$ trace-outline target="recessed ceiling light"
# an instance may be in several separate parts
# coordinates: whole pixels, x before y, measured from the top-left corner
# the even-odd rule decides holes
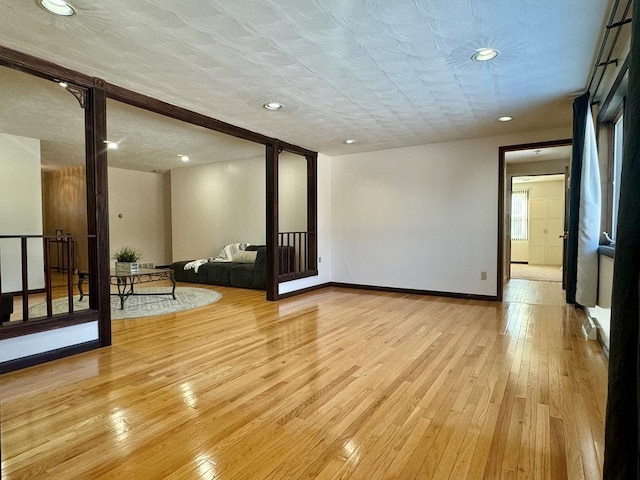
[[[71,16],[76,13],[74,8],[69,4],[65,1],[61,0],[39,0],[39,4],[46,10],[51,13],[62,16]]]
[[[343,143],[348,144],[355,144],[356,142],[356,140],[354,139],[348,139],[343,141],[345,142]]]
[[[183,162],[187,162],[191,159],[186,155],[178,154],[178,156],[181,160]]]
[[[513,117],[509,116],[503,116],[498,118],[498,121],[503,122],[507,122],[513,120]]]
[[[283,108],[283,105],[277,102],[270,102],[263,105],[264,108],[270,110],[279,110]]]
[[[60,81],[59,84],[62,88],[67,88],[68,86],[68,84],[66,82]]]
[[[103,142],[107,145],[107,149],[114,150],[119,148],[119,146],[117,143],[106,140]]]
[[[499,52],[497,50],[490,48],[481,48],[476,50],[476,52],[472,55],[472,59],[476,61],[488,61],[493,59],[498,56]]]

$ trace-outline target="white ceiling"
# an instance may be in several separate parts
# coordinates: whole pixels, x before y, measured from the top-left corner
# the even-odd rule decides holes
[[[507,164],[520,163],[561,160],[568,162],[572,154],[572,145],[567,146],[560,146],[539,148],[514,151],[509,151],[505,153],[505,161]]]
[[[612,0],[191,0],[183,3],[172,0],[75,0],[71,2],[79,14],[72,17],[55,17],[38,7],[36,0],[0,0],[0,45],[31,54],[130,89],[272,137],[331,155],[564,126],[571,122],[571,95],[585,88]],[[490,63],[473,62],[470,57],[477,48],[489,46],[500,50],[500,55]],[[261,107],[267,100],[283,102],[286,108],[272,113]],[[514,116],[513,122],[501,123],[495,120],[502,115]],[[359,143],[349,146],[342,141],[354,137]]]
[[[534,183],[543,182],[560,181],[564,181],[566,175],[562,174],[553,174],[551,175],[546,175],[524,176],[518,176],[512,178],[512,184],[519,184]]]
[[[112,100],[107,100],[108,139],[120,147],[116,150],[107,150],[109,166],[134,170],[164,172],[179,167],[260,157],[265,158],[265,149],[263,145],[247,141],[180,121]],[[0,132],[41,139],[41,160],[44,168],[58,168],[85,164],[84,127],[84,113],[75,97],[54,82],[5,67],[0,67],[0,89],[2,96],[0,107]],[[189,163],[182,163],[177,154],[189,155]]]

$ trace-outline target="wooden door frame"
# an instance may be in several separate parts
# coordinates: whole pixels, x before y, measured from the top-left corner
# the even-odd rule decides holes
[[[506,211],[505,207],[506,193],[506,153],[516,151],[572,145],[573,141],[570,137],[569,139],[552,140],[550,141],[521,144],[502,146],[499,147],[498,190],[498,229],[497,254],[496,297],[498,301],[503,301],[503,290],[505,282],[505,265],[504,265],[506,246]],[[565,204],[565,211],[570,207]]]

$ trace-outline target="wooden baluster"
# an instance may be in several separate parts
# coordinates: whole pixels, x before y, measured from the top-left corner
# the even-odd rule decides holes
[[[305,243],[304,247],[305,253],[304,257],[305,259],[305,266],[304,270],[306,271],[309,270],[309,253],[308,249],[309,241],[309,233],[305,231]]]
[[[303,271],[302,256],[301,241],[302,235],[301,237],[301,232],[296,232],[295,236],[296,238],[296,243],[294,247],[294,255],[296,251],[297,252],[298,260],[298,266],[295,272],[299,272]]]
[[[29,317],[28,304],[28,275],[27,252],[27,237],[21,237],[21,253],[22,275],[22,298],[23,318],[23,322],[28,321]]]
[[[73,239],[70,235],[66,237],[67,265],[67,283],[68,303],[69,313],[73,313],[73,260],[74,251]]]
[[[45,285],[45,299],[46,305],[47,317],[51,317],[53,315],[52,310],[52,295],[51,272],[51,262],[50,243],[50,239],[46,237],[43,237],[44,259]]]
[[[1,248],[0,250],[0,312],[4,312],[3,305],[2,286],[2,274],[1,259],[2,257],[1,252]],[[1,320],[0,322],[1,324]]]

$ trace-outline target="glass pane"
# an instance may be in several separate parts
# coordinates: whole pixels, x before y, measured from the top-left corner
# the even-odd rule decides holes
[[[623,132],[624,128],[623,121],[623,117],[622,117],[615,123],[614,141],[614,161],[613,184],[613,196],[612,225],[612,238],[615,239],[617,226],[617,220],[619,205],[620,188],[623,154]]]

